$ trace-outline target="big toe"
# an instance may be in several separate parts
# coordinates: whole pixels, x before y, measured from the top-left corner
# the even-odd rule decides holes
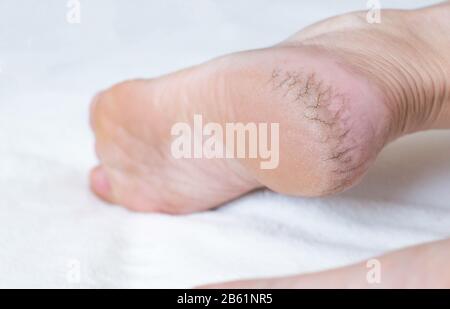
[[[112,193],[110,181],[104,167],[98,166],[91,171],[90,179],[90,183],[92,191],[98,196],[102,199],[110,203],[114,202],[112,198]]]

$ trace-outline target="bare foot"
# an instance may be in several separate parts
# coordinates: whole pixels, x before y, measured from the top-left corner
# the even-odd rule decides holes
[[[434,7],[416,11],[384,11],[382,24],[372,25],[367,23],[363,13],[354,13],[334,18],[307,28],[281,44],[267,49],[239,53],[223,57],[189,69],[156,79],[131,81],[119,84],[99,94],[92,105],[92,124],[96,138],[96,148],[101,164],[92,173],[92,189],[105,200],[139,211],[153,211],[179,214],[210,209],[259,187],[267,187],[277,192],[295,195],[316,196],[340,192],[357,183],[381,150],[387,143],[405,134],[425,129],[450,127],[449,88],[450,65],[449,48],[449,3],[438,8]],[[260,168],[261,159],[175,159],[171,153],[171,127],[178,122],[192,123],[195,114],[201,114],[205,122],[214,122],[224,125],[231,122],[280,124],[279,164],[277,168],[264,170]]]
[[[322,272],[289,277],[240,281],[204,286],[200,288],[229,289],[255,288],[260,289],[283,288],[357,288],[409,288],[413,289],[424,288],[450,288],[450,240],[446,240],[405,249],[374,259],[369,260],[362,263],[346,267]]]

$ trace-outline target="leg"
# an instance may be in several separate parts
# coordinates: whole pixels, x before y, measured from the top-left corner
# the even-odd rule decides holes
[[[206,286],[202,288],[225,288],[229,289],[250,288],[259,288],[263,289],[268,288],[450,288],[450,269],[449,265],[450,257],[450,239],[447,240],[414,247],[394,252],[378,258],[380,274],[380,279],[379,283],[373,283],[366,278],[369,271],[366,262],[337,269],[317,273],[281,278],[264,279],[233,282]]]

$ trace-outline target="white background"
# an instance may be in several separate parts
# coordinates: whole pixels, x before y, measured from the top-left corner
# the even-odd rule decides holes
[[[81,0],[81,24],[68,24],[66,0],[0,0],[0,287],[186,287],[209,282],[251,277],[291,274],[318,270],[354,262],[398,247],[450,236],[450,134],[446,132],[420,134],[397,142],[386,150],[360,186],[336,197],[317,199],[286,198],[266,191],[253,194],[217,211],[182,217],[134,214],[99,202],[88,190],[87,173],[95,161],[88,123],[88,102],[95,92],[123,79],[155,76],[229,52],[273,45],[309,24],[332,15],[366,8],[366,1],[291,1],[245,0],[217,1],[195,0],[161,1],[127,0]],[[382,7],[411,8],[429,4],[437,1],[382,1]]]

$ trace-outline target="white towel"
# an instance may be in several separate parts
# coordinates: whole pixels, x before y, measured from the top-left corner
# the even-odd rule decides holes
[[[27,1],[0,1],[0,287],[93,287],[97,288],[138,287],[187,287],[218,281],[309,272],[348,264],[394,249],[450,236],[450,132],[430,132],[408,137],[393,144],[384,151],[361,185],[341,195],[318,199],[291,198],[268,192],[258,192],[235,201],[216,211],[180,217],[150,214],[137,214],[99,201],[88,190],[88,170],[95,162],[93,143],[88,124],[88,103],[95,91],[126,78],[155,76],[230,51],[268,45],[281,40],[307,24],[331,15],[355,9],[365,9],[365,1],[256,1],[81,1],[81,24],[68,24],[65,19],[67,11],[64,1],[31,2]],[[385,1],[381,4],[400,7],[428,4],[434,1]]]

